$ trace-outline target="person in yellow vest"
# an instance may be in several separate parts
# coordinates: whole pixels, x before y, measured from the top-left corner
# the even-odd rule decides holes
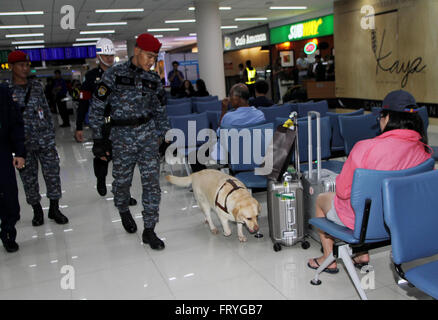
[[[255,68],[251,66],[251,60],[247,60],[246,63],[246,68],[244,71],[244,76],[243,76],[245,83],[248,88],[250,93],[250,97],[255,97],[255,90],[256,76],[257,76]]]

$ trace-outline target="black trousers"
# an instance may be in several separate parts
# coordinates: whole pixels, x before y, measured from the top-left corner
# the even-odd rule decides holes
[[[255,84],[246,84],[249,90],[250,96],[251,97],[255,97]]]
[[[69,124],[69,116],[67,108],[66,102],[61,100],[65,97],[61,97],[56,99],[56,104],[60,115],[63,122],[63,124]]]
[[[18,198],[18,191],[16,179],[15,169],[12,165],[12,155],[8,155],[0,154],[0,222],[1,220],[0,229],[0,239],[5,239],[9,236],[10,239],[15,240],[17,232],[15,226],[20,217],[20,208]]]
[[[109,161],[102,160],[99,158],[95,157],[93,161],[94,172],[97,179],[98,178],[106,178],[108,171]]]

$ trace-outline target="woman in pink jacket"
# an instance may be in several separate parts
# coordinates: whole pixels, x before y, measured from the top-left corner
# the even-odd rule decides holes
[[[388,94],[383,101],[382,110],[378,118],[382,134],[372,139],[363,140],[355,144],[343,167],[342,172],[336,177],[336,193],[323,193],[318,196],[316,206],[316,216],[326,218],[342,226],[354,229],[355,215],[350,202],[351,190],[355,168],[379,170],[401,170],[417,166],[431,157],[431,150],[427,143],[427,136],[423,128],[423,123],[415,108],[417,107],[414,97],[406,91],[398,90]],[[321,231],[320,237],[324,253],[322,257],[310,259],[307,265],[313,269],[317,269],[322,262],[331,254],[334,239]],[[362,253],[355,257],[353,261],[358,269],[369,263],[369,253]],[[330,273],[335,273],[339,272],[335,261],[323,271]]]

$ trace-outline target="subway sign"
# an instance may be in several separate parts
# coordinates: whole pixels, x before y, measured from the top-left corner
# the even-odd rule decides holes
[[[304,21],[299,23],[291,24],[273,28],[270,31],[270,38],[271,44],[276,44],[288,41],[296,41],[311,38],[326,36],[333,34],[333,15],[327,15],[329,16],[320,17],[315,19]]]
[[[243,31],[230,34],[224,36],[223,41],[224,51],[236,50],[253,47],[269,45],[269,33],[268,24],[263,26],[254,28]]]

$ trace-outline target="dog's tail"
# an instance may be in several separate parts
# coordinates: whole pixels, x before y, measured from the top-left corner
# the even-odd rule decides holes
[[[191,175],[184,177],[179,177],[171,175],[165,176],[166,180],[175,185],[183,187],[187,187],[191,185],[192,181],[192,175]]]

